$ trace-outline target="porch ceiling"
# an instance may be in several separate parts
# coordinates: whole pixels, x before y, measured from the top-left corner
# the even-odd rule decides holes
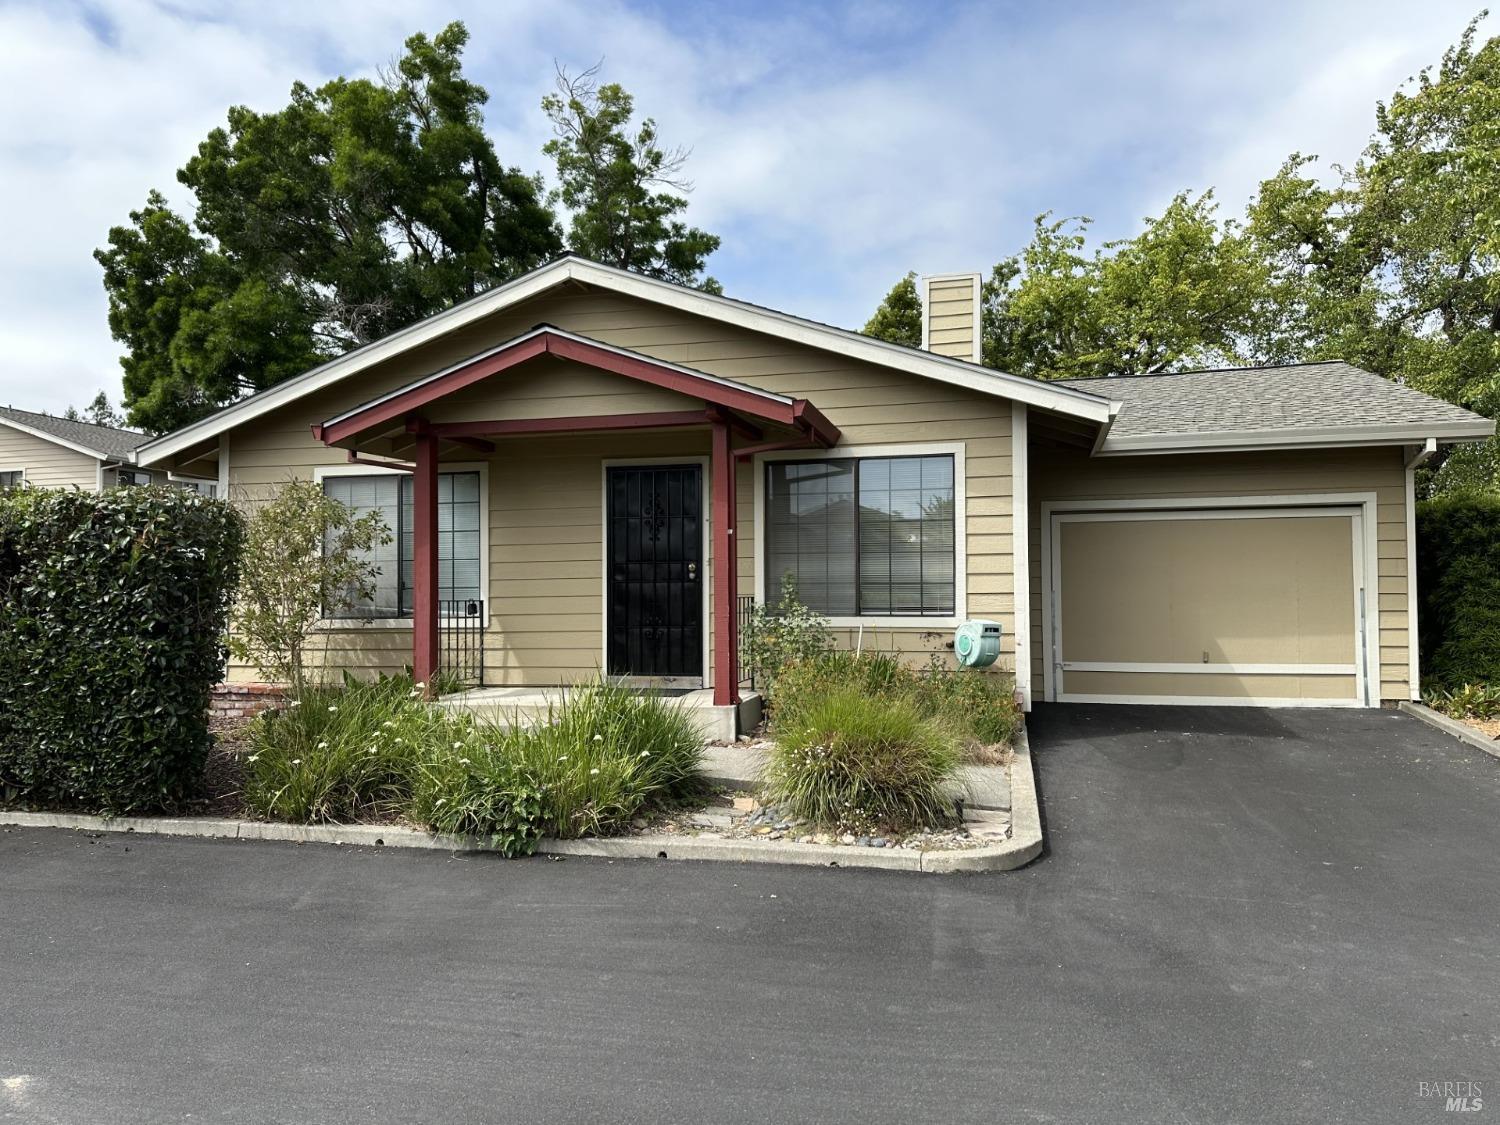
[[[329,446],[395,455],[411,445],[415,435],[425,434],[473,448],[492,449],[496,437],[727,425],[744,438],[757,443],[771,437],[780,443],[827,447],[839,441],[839,431],[808,400],[789,397],[600,342],[547,325],[542,325],[497,347],[415,381],[312,427],[314,437]],[[514,416],[440,421],[432,416],[464,392],[504,372],[546,363],[548,358],[615,375],[637,384],[637,392],[652,388],[661,393],[645,399],[649,409],[535,417],[517,411]]]

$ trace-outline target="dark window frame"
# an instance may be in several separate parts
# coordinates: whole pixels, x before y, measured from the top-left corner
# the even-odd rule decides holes
[[[777,458],[764,461],[760,493],[766,510],[762,517],[763,534],[761,567],[766,601],[774,603],[780,594],[781,574],[771,574],[773,552],[771,542],[773,532],[769,512],[769,499],[772,494],[772,473],[778,467],[826,465],[843,463],[851,466],[853,517],[852,565],[854,608],[851,614],[820,609],[816,611],[835,619],[860,618],[875,621],[902,619],[938,620],[957,617],[963,561],[960,557],[959,500],[960,493],[959,458],[955,452],[941,451],[814,458]],[[861,468],[865,463],[947,459],[950,468],[951,546],[952,573],[946,602],[935,608],[878,610],[866,608],[863,569],[863,506],[861,502]],[[926,582],[922,575],[925,547],[919,547],[917,587],[924,603]],[[895,584],[888,574],[882,585],[890,592]]]
[[[396,523],[389,529],[395,550],[394,555],[396,606],[394,612],[361,611],[357,606],[336,614],[323,613],[326,621],[408,621],[414,617],[414,586],[407,584],[406,576],[414,567],[414,558],[402,559],[410,529],[407,525],[413,479],[410,474],[364,473],[341,473],[323,477],[319,483],[326,493],[329,481],[366,479],[378,477],[397,477]],[[485,538],[487,533],[485,475],[478,467],[441,471],[438,478],[475,477],[477,497],[477,554],[472,560],[479,569],[476,596],[462,595],[440,601],[486,601]],[[450,489],[450,500],[439,500],[439,522],[442,507],[457,505]],[[442,532],[438,539],[439,559],[439,576],[443,573]],[[451,565],[455,560],[449,557],[445,560]],[[457,593],[450,585],[450,593]]]

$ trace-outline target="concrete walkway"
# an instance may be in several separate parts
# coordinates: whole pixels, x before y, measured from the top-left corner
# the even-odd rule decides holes
[[[764,750],[755,748],[764,744],[737,743],[732,745],[712,744],[707,747],[704,769],[709,783],[753,791],[756,787],[759,767]],[[1002,766],[965,766],[955,794],[963,796],[967,805],[977,809],[1010,811],[1012,802],[1009,772]]]

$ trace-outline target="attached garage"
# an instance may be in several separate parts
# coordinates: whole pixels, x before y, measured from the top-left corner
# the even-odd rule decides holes
[[[1065,701],[1302,706],[1357,706],[1377,704],[1380,691],[1368,673],[1377,660],[1366,625],[1375,611],[1365,575],[1374,571],[1369,540],[1374,496],[1337,498],[1242,497],[1228,500],[1043,505],[1044,626],[1051,654],[1047,697]]]

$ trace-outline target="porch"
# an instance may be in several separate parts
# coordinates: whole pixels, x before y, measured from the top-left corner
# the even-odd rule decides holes
[[[503,726],[524,726],[545,721],[569,690],[563,687],[477,687],[443,696],[437,701],[439,706],[456,711],[464,711]],[[685,711],[706,742],[733,742],[741,731],[751,730],[760,723],[763,699],[757,692],[743,692],[733,704],[718,704],[713,689],[695,689],[667,690],[676,705]]]
[[[740,571],[745,564],[739,537],[740,510],[750,499],[750,458],[769,450],[822,449],[837,443],[840,433],[809,403],[541,326],[495,349],[423,378],[312,428],[323,445],[344,451],[347,465],[322,469],[322,475],[400,474],[408,479],[399,540],[405,619],[411,623],[410,663],[418,681],[429,684],[444,665],[478,686],[453,698],[455,706],[524,715],[544,712],[560,686],[604,672],[642,685],[677,689],[709,737],[732,737],[744,715],[739,662]],[[478,543],[456,570],[453,546],[462,534]],[[456,512],[465,505],[483,514],[460,532]]]

